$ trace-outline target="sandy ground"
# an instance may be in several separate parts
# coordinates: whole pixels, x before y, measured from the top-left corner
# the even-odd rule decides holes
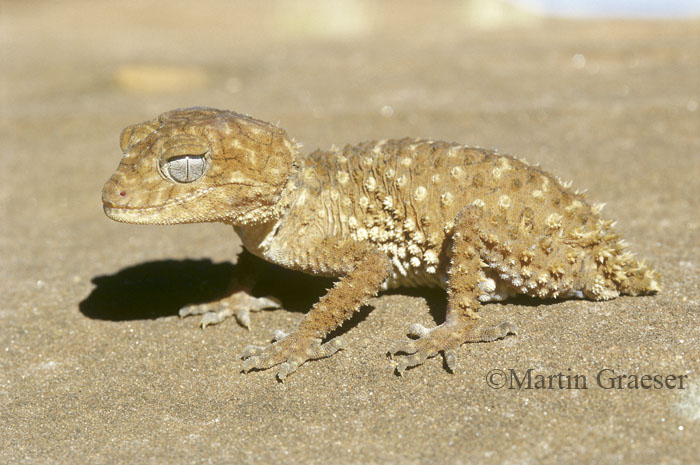
[[[2,2],[0,76],[0,463],[698,463],[700,459],[700,109],[700,22],[552,21],[509,10],[480,10],[471,3],[381,3],[365,2],[309,3],[161,2],[29,2]],[[180,306],[217,297],[241,245],[224,225],[157,227],[115,224],[102,215],[100,188],[119,162],[118,136],[123,126],[190,104],[233,109],[279,123],[308,149],[368,139],[412,135],[492,147],[522,156],[589,190],[590,200],[609,202],[606,210],[636,252],[653,262],[664,275],[664,291],[656,296],[608,301],[514,302],[488,305],[483,312],[486,322],[513,321],[521,334],[497,342],[462,346],[457,373],[447,374],[438,358],[398,378],[384,353],[416,321],[428,326],[444,317],[441,293],[418,291],[380,295],[344,328],[347,349],[328,359],[306,364],[282,385],[270,370],[241,375],[238,355],[246,344],[267,342],[275,328],[291,328],[328,283],[272,270],[261,290],[281,296],[287,309],[254,314],[251,332],[231,321],[200,331],[197,319],[177,319]],[[487,384],[487,373],[519,374],[583,375],[588,389],[494,389]],[[595,380],[602,368],[624,375],[685,375],[683,389],[604,389]]]

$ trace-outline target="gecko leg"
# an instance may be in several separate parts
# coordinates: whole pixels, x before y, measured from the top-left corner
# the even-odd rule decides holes
[[[511,323],[503,322],[495,326],[485,326],[478,324],[479,317],[477,313],[481,305],[478,300],[479,293],[478,284],[481,261],[479,251],[486,247],[480,237],[480,210],[475,207],[470,207],[460,213],[455,223],[451,256],[451,262],[449,271],[447,320],[439,326],[429,329],[415,323],[409,330],[409,334],[419,339],[398,342],[389,352],[392,356],[399,353],[407,354],[397,357],[398,363],[396,370],[400,376],[407,368],[423,364],[426,359],[443,352],[446,364],[450,371],[454,372],[457,360],[456,349],[466,342],[487,342],[502,338],[509,334],[516,334],[516,327]]]
[[[186,306],[179,310],[179,316],[184,318],[193,315],[202,315],[200,322],[202,328],[220,323],[230,316],[235,316],[238,323],[250,330],[250,312],[255,312],[265,309],[281,307],[281,302],[273,297],[254,297],[250,294],[254,284],[263,275],[265,263],[245,251],[239,255],[234,273],[228,286],[228,296],[218,301]]]
[[[389,273],[390,263],[384,255],[376,251],[354,250],[351,245],[349,250],[337,249],[337,255],[353,265],[311,309],[295,329],[288,335],[281,332],[276,332],[275,342],[266,346],[247,346],[242,353],[243,364],[242,371],[247,372],[254,369],[262,370],[279,365],[277,376],[280,382],[306,361],[331,356],[341,348],[341,342],[336,339],[321,344],[326,335],[339,326],[366,302],[368,298],[376,294]]]

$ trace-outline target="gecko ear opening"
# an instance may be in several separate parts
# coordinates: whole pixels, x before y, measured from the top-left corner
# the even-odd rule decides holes
[[[156,120],[130,125],[123,130],[120,136],[120,148],[125,154],[131,147],[139,142],[155,131],[156,131],[159,126],[159,122]]]

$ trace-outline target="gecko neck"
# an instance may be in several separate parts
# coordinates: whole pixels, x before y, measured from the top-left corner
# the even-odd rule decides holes
[[[242,226],[233,226],[234,231],[239,237],[244,247],[251,253],[261,258],[265,259],[264,253],[270,240],[274,235],[280,223],[280,219],[278,218],[264,223]]]
[[[295,162],[293,168],[293,172],[281,193],[279,200],[267,213],[261,221],[251,224],[239,225],[233,224],[233,228],[235,232],[240,238],[244,247],[253,254],[261,258],[266,259],[265,252],[275,235],[280,224],[289,211],[297,196],[298,189],[297,182],[299,171],[299,166]]]

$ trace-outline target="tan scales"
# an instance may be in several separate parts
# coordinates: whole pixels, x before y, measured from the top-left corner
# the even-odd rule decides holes
[[[660,290],[659,274],[625,250],[627,246],[613,230],[613,222],[600,218],[601,205],[590,206],[582,195],[544,171],[514,157],[452,143],[418,139],[375,141],[301,155],[297,144],[281,128],[241,114],[208,108],[190,108],[163,113],[157,119],[125,128],[121,136],[122,162],[103,190],[104,211],[112,219],[128,223],[157,224],[224,222],[233,226],[247,250],[269,262],[306,273],[339,278],[290,334],[278,330],[272,345],[247,347],[243,353],[245,371],[279,366],[278,377],[283,379],[305,361],[333,355],[341,346],[336,339],[323,343],[325,337],[382,289],[403,286],[444,287],[449,295],[446,321],[432,330],[416,324],[408,332],[418,339],[399,342],[389,353],[398,354],[398,374],[443,351],[448,367],[454,371],[457,347],[466,342],[496,340],[516,331],[514,325],[505,322],[493,327],[479,323],[481,302],[499,301],[517,294],[540,298],[587,298],[604,301],[622,295],[650,294]],[[180,315],[203,314],[202,325],[215,324],[234,314],[244,327],[250,324],[249,312],[278,305],[273,299],[251,297],[249,282],[232,282],[232,295],[220,302],[183,308]]]

